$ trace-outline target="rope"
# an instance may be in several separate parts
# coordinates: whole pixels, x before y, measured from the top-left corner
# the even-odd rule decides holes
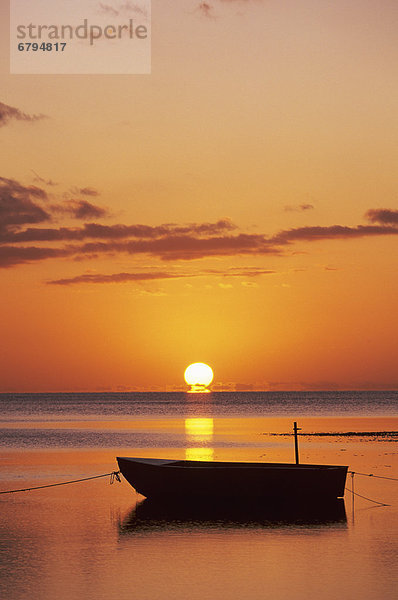
[[[357,493],[353,491],[353,490],[346,487],[345,490],[353,494],[354,495],[366,500],[367,500],[381,506],[390,506],[388,504],[373,500]]]
[[[365,476],[383,479],[395,481],[398,481],[398,478],[394,478],[385,476],[380,476],[372,474],[366,474],[352,471],[348,471],[348,473]]]
[[[71,484],[105,477],[110,476],[110,484],[114,484],[115,478],[119,483],[121,480],[119,475],[120,471],[115,471],[100,475],[83,478],[81,479],[68,481],[45,485],[27,488],[17,489],[12,490],[0,491],[0,494],[7,494],[19,492],[29,491],[46,488]]]

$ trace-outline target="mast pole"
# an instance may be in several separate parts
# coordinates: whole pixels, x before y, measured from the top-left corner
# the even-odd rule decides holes
[[[298,428],[297,426],[297,422],[294,422],[293,429],[294,433],[295,449],[295,463],[298,464],[299,464],[299,459],[298,440],[298,431],[302,428]]]

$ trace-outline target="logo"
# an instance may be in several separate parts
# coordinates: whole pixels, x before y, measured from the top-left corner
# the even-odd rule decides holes
[[[103,3],[96,0],[68,0],[68,2],[49,0],[11,0],[10,29],[10,72],[16,74],[149,74],[151,70],[151,9],[150,0],[138,0]]]

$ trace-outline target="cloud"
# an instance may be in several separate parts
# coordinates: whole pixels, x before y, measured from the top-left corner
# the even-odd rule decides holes
[[[100,195],[100,192],[95,188],[90,186],[80,187],[76,186],[72,186],[69,191],[64,193],[63,197],[66,199],[70,199],[74,197],[83,195],[84,196],[96,197]]]
[[[25,186],[21,184],[15,180],[2,177],[0,177],[0,188],[5,190],[16,195],[24,195],[28,194],[33,197],[43,199],[47,198],[46,192],[42,189],[38,187],[34,186]]]
[[[56,205],[52,205],[52,211],[58,212],[66,214],[76,219],[82,220],[96,218],[102,218],[108,216],[108,211],[85,200],[68,200],[62,204]]]
[[[165,238],[171,235],[191,235],[200,237],[224,233],[238,228],[229,219],[221,219],[215,223],[193,223],[186,225],[167,224],[158,226],[117,224],[113,225],[104,225],[96,223],[88,223],[79,228],[71,228],[63,227],[50,229],[30,228],[17,232],[13,231],[0,236],[0,243],[45,241],[70,241],[90,239],[108,240],[112,241],[129,238],[152,239]],[[56,212],[68,212],[64,205],[53,205],[52,209]]]
[[[167,226],[161,227],[162,235],[153,239],[144,236],[153,233],[153,231],[145,232],[143,238],[135,239],[92,241],[73,246],[69,245],[65,251],[65,255],[85,258],[95,255],[113,255],[118,254],[139,255],[146,254],[166,261],[199,259],[214,256],[232,256],[250,254],[258,255],[263,254],[279,254],[279,249],[270,245],[264,236],[248,234],[209,236],[205,237],[200,233],[195,233],[195,228],[201,232],[202,228],[200,224],[190,227],[191,231],[186,234],[177,234],[173,231],[167,231]],[[35,242],[40,241],[45,242],[60,241],[60,237],[67,240],[79,238],[82,234],[82,229],[61,228],[57,230],[30,228],[20,232],[9,231],[1,232],[1,243],[8,243]],[[93,224],[85,227],[83,231],[93,229],[98,230],[99,225]],[[24,254],[22,262],[28,262]]]
[[[113,16],[118,16],[120,12],[113,7],[108,5],[102,4],[104,3],[99,3],[99,7],[100,7],[102,13],[109,14]]]
[[[133,256],[146,255],[165,261],[189,261],[212,257],[219,257],[275,255],[282,255],[284,247],[298,241],[311,242],[332,239],[346,239],[379,235],[398,235],[398,228],[387,226],[364,226],[350,227],[342,226],[294,228],[282,231],[270,238],[260,234],[252,234],[221,232],[217,235],[212,235],[213,224],[192,224],[188,226],[165,225],[152,227],[143,225],[129,226],[118,225],[114,226],[104,226],[92,223],[79,228],[65,228],[53,229],[31,228],[20,231],[0,230],[2,243],[74,241],[83,241],[91,236],[92,240],[81,244],[67,246],[66,254],[80,259],[98,256],[113,256],[119,254],[125,254]],[[268,269],[261,271],[248,269],[235,275],[246,277],[269,273]],[[227,276],[234,276],[231,271]],[[204,231],[210,232],[205,236]]]
[[[284,211],[289,212],[298,212],[312,210],[315,208],[312,204],[301,204],[299,205],[287,205],[284,207]]]
[[[12,179],[0,178],[0,266],[7,267],[53,258],[68,258],[78,261],[100,257],[114,257],[119,255],[138,256],[144,255],[164,261],[190,261],[213,257],[260,256],[285,256],[287,248],[296,243],[338,239],[350,239],[398,234],[397,219],[398,211],[391,209],[371,209],[365,214],[374,224],[350,226],[341,225],[321,226],[308,226],[284,229],[271,236],[261,233],[243,233],[229,218],[222,218],[215,222],[189,223],[184,224],[168,223],[158,225],[124,224],[102,225],[96,220],[108,215],[107,210],[85,199],[68,199],[58,204],[50,204],[46,191],[38,186],[26,186]],[[244,268],[235,268],[220,272],[216,270],[207,271],[207,275],[252,278],[273,273],[268,269],[248,266]],[[76,227],[42,225],[49,222],[53,223],[63,216],[88,221]],[[92,187],[79,189],[86,196],[95,196],[99,193]],[[105,276],[104,282],[115,276]]]
[[[83,195],[94,196],[98,196],[99,194],[98,190],[97,190],[94,188],[89,187],[79,188],[78,193],[79,193]]]
[[[256,282],[248,281],[243,281],[242,280],[241,285],[245,287],[250,287],[255,288],[259,287],[257,283]]]
[[[261,268],[253,267],[231,267],[226,270],[214,269],[206,269],[203,273],[207,275],[220,276],[226,277],[249,278],[253,278],[276,273],[276,270],[270,270]]]
[[[169,294],[165,293],[163,289],[149,290],[140,290],[139,296],[149,296],[160,297],[164,297],[168,295]]]
[[[253,391],[254,387],[254,385],[252,384],[244,384],[246,383],[239,384],[241,383],[236,383],[235,385],[235,389],[237,392],[242,391]]]
[[[370,221],[374,223],[389,224],[394,225],[398,224],[398,210],[386,209],[369,209],[365,214],[366,218]]]
[[[238,267],[240,268],[233,267],[226,272],[224,276],[233,277],[249,277],[251,278],[270,274],[274,274],[277,272],[273,270],[267,270],[262,268],[254,267]]]
[[[135,3],[131,2],[127,0],[128,1],[126,1],[120,5],[120,9],[123,11],[135,13],[140,14],[147,16],[147,11],[145,7],[145,5],[141,6]]]
[[[279,250],[275,247],[270,245],[263,235],[241,234],[233,236],[224,235],[203,238],[195,235],[180,235],[170,234],[166,236],[156,239],[127,240],[122,242],[89,242],[76,248],[76,252],[89,253],[126,253],[131,255],[144,254],[155,256],[163,260],[191,260],[214,256],[231,256],[249,254],[279,254]]]
[[[312,226],[283,230],[271,238],[272,242],[277,245],[286,244],[296,241],[315,241],[331,239],[348,239],[381,235],[398,235],[398,228],[385,226],[359,225],[354,227],[335,225],[333,226]]]
[[[211,269],[193,272],[171,271],[155,271],[130,273],[126,272],[110,274],[102,274],[90,272],[71,278],[66,278],[47,281],[46,283],[52,285],[64,285],[62,286],[77,284],[120,283],[131,282],[138,282],[171,279],[185,279],[203,277],[236,277],[259,276],[266,274],[275,273],[275,271],[268,271],[261,269],[256,270],[255,274],[249,274],[244,268],[234,273],[229,272],[232,270]],[[227,289],[234,287],[229,283],[218,282],[219,287]],[[242,285],[253,286],[258,285],[253,282],[242,282]],[[192,287],[191,283],[186,285]]]
[[[81,283],[92,283],[90,284],[107,283],[136,282],[182,278],[190,275],[175,274],[164,272],[129,273],[123,272],[125,273],[119,273],[107,275],[101,274],[85,274],[71,278],[67,278],[49,281],[47,283],[51,285],[69,285]]]
[[[97,218],[101,218],[108,215],[108,211],[85,200],[71,200],[58,204],[41,206],[40,202],[48,200],[47,192],[38,186],[25,186],[14,180],[0,177],[0,243],[23,241],[47,241],[51,241],[62,238],[67,239],[66,229],[62,235],[60,231],[49,229],[44,230],[31,228],[24,231],[15,231],[17,226],[42,223],[51,220],[53,213],[62,213],[81,220]],[[71,230],[70,235],[72,239],[76,239],[75,231]]]
[[[50,179],[47,180],[40,176],[35,170],[31,169],[31,170],[35,176],[34,180],[35,182],[44,184],[50,186],[54,186],[58,185],[57,183]]]
[[[51,258],[61,258],[70,255],[70,251],[66,249],[39,247],[26,247],[4,246],[0,246],[0,267],[5,268],[12,267],[17,265],[40,261]]]
[[[241,5],[245,5],[256,2],[260,1],[262,0],[212,0],[212,2],[201,0],[197,6],[196,11],[200,13],[207,18],[212,18],[212,19],[216,18],[214,12],[215,8],[215,4],[221,4],[229,5],[227,4]],[[243,13],[238,13],[236,14],[240,15]]]
[[[114,256],[118,254],[126,254],[131,256],[148,255],[164,261],[189,261],[212,257],[217,257],[282,255],[285,246],[302,241],[310,242],[335,239],[351,239],[384,235],[398,235],[398,227],[386,225],[360,225],[352,227],[339,225],[303,227],[283,230],[271,237],[259,234],[233,233],[229,230],[237,228],[230,221],[222,219],[215,223],[197,223],[185,225],[168,224],[156,226],[136,225],[116,225],[106,226],[95,223],[89,223],[79,228],[69,228],[47,229],[31,227],[20,231],[7,227],[0,228],[0,243],[81,241],[85,243],[54,249],[54,256],[73,256],[75,260],[103,256]],[[27,195],[42,193],[36,187],[27,188],[13,182],[11,187],[21,194],[21,198],[14,198],[16,208],[14,212],[7,201],[3,212],[3,224],[23,224],[27,222],[36,223],[47,219],[51,216],[38,206]],[[241,272],[237,271],[235,276],[253,277],[271,272],[267,270],[248,269]],[[27,248],[26,253],[21,255],[20,263],[39,259],[41,255],[36,247],[31,259]],[[45,247],[42,258],[48,258],[52,256]],[[17,252],[13,257],[13,264],[17,264],[19,255]],[[227,276],[234,276],[234,272],[230,271]]]
[[[127,14],[131,13],[142,14],[143,16],[147,16],[147,12],[144,7],[134,3],[127,0],[127,1],[118,4],[116,8],[107,4],[99,3],[100,13],[107,14],[116,17],[123,13]]]
[[[43,200],[47,198],[45,191],[35,186],[24,186],[12,179],[7,179],[0,176],[0,237],[2,231],[10,227],[21,225],[39,223],[47,221],[51,218],[49,213],[37,203],[37,200]]]
[[[47,118],[46,115],[41,114],[37,115],[30,115],[21,111],[17,108],[10,106],[0,102],[0,127],[7,125],[10,121],[14,120],[23,121],[33,122]]]
[[[214,11],[214,6],[208,3],[208,2],[204,1],[200,2],[197,8],[197,12],[198,10],[204,17],[213,19],[215,18]]]

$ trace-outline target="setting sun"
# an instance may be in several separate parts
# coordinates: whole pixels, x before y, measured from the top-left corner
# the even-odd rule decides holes
[[[212,381],[214,376],[213,371],[207,364],[198,362],[192,364],[187,367],[184,374],[184,378],[187,384],[191,386],[191,389],[197,388],[202,389],[206,388]]]

